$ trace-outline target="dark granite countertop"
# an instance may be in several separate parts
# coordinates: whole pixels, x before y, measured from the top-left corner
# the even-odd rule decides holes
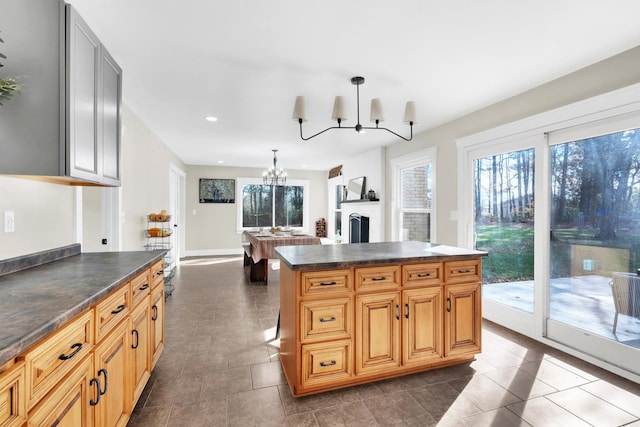
[[[397,263],[438,261],[445,260],[460,260],[488,256],[487,252],[437,244],[413,241],[406,242],[389,242],[323,245],[305,246],[285,246],[276,248],[279,258],[292,270],[308,270]]]
[[[166,251],[136,251],[126,252],[82,253],[30,268],[0,276],[0,366],[23,352],[38,341],[64,324],[101,299],[122,284],[128,281],[163,257]]]

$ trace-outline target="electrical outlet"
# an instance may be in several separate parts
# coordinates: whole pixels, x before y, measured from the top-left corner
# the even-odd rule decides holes
[[[15,232],[15,225],[14,212],[12,211],[5,211],[4,214],[4,232],[7,233]]]

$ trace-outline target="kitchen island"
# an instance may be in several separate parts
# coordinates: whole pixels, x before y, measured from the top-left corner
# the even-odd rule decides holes
[[[487,256],[487,252],[421,242],[382,242],[337,245],[291,246],[275,248],[280,260],[280,360],[292,394],[297,397],[471,361],[481,350],[481,295],[482,257]]]

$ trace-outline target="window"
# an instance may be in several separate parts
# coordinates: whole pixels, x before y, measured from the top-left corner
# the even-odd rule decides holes
[[[307,228],[307,204],[305,200],[305,195],[308,190],[308,181],[292,180],[285,186],[274,186],[264,185],[260,179],[244,178],[238,178],[239,193],[241,197],[238,207],[238,222],[240,230],[249,228],[262,227],[288,227]]]
[[[412,240],[417,241],[430,242],[434,239],[432,228],[435,223],[433,216],[434,208],[434,178],[435,150],[433,149],[413,154],[408,158],[401,158],[391,161],[394,169],[394,192],[397,198],[394,202],[394,212],[392,234],[392,240],[408,241]]]

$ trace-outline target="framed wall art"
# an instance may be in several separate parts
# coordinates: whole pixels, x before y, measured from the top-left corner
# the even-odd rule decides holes
[[[235,203],[235,179],[219,179],[199,178],[199,203]]]

